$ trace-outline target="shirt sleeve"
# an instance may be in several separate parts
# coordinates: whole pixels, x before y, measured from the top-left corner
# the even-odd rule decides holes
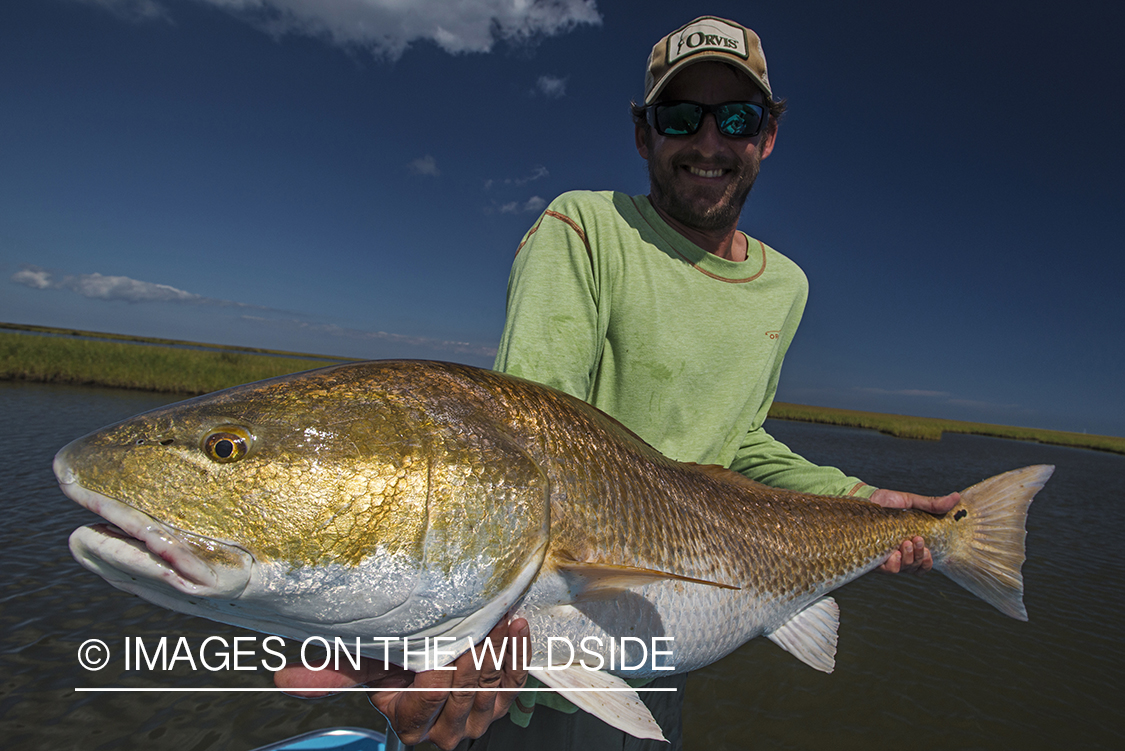
[[[801,492],[827,495],[860,497],[869,499],[876,489],[855,477],[847,476],[838,468],[817,465],[795,453],[786,445],[771,436],[760,426],[747,434],[730,468],[756,481],[767,485]]]
[[[493,369],[552,386],[588,402],[595,369],[601,355],[605,334],[599,321],[598,286],[587,235],[574,220],[549,208],[525,237],[518,250],[509,278],[506,320]]]

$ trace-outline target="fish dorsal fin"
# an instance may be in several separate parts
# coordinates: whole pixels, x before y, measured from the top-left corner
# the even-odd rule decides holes
[[[834,669],[839,621],[839,607],[832,597],[827,597],[818,600],[795,615],[779,628],[767,634],[769,639],[811,667],[830,674]]]
[[[562,561],[555,561],[555,566],[567,581],[574,602],[606,599],[618,596],[622,591],[660,581],[673,580],[734,590],[741,589],[736,586],[660,571],[624,565],[592,562]]]
[[[638,694],[622,679],[602,671],[593,671],[576,664],[564,669],[551,668],[537,672],[536,677],[546,685],[557,690],[559,694],[581,709],[597,717],[612,726],[638,738],[666,741],[661,729],[646,706],[641,701]],[[588,689],[592,688],[615,689],[611,691],[599,692],[586,690],[578,691],[567,689]]]

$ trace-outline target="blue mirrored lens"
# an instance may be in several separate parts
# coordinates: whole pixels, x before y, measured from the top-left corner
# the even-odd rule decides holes
[[[744,103],[732,103],[718,106],[715,113],[716,119],[720,132],[733,136],[741,136],[755,134],[759,131],[763,112],[760,106]]]
[[[687,103],[677,103],[670,105],[657,105],[656,110],[656,129],[663,135],[687,135],[697,132],[702,119],[703,109],[698,105]]]

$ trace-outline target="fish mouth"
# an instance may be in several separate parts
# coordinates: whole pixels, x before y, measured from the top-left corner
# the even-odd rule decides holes
[[[202,597],[237,598],[245,589],[251,578],[253,556],[237,546],[174,528],[122,502],[81,486],[61,455],[55,458],[54,469],[62,492],[83,507],[103,518],[105,522],[81,527],[70,535],[69,549],[80,564],[122,589],[133,592],[144,580],[166,586],[184,594]]]

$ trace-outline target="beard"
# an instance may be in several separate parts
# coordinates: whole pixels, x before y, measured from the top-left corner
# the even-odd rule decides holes
[[[651,199],[655,205],[680,223],[698,230],[711,231],[722,230],[737,225],[741,211],[759,173],[760,159],[757,155],[743,162],[732,162],[716,165],[723,169],[730,169],[733,179],[721,190],[694,185],[678,184],[683,165],[692,161],[691,155],[681,155],[671,163],[664,163],[652,158],[648,160]]]

